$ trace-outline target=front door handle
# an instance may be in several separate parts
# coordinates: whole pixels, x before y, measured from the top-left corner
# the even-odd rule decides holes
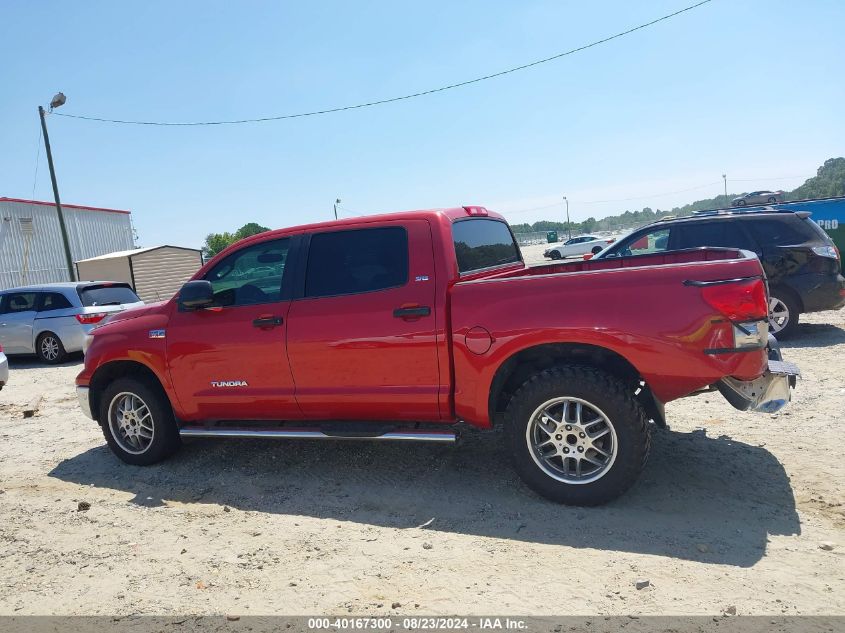
[[[395,308],[392,315],[397,318],[411,318],[427,316],[431,315],[431,309],[427,306],[420,306],[416,307]]]
[[[254,327],[261,328],[272,328],[283,324],[283,317],[273,316],[263,316],[256,319],[252,322]]]

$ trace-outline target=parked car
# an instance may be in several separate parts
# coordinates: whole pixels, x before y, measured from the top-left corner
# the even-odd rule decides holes
[[[739,248],[754,252],[760,259],[767,278],[770,295],[769,329],[779,340],[795,335],[801,313],[838,309],[845,305],[845,279],[840,273],[840,253],[828,235],[811,219],[809,212],[737,210],[701,213],[688,217],[662,220],[634,231],[597,255],[594,259],[602,259],[707,246]]]
[[[547,249],[544,253],[544,257],[550,258],[556,260],[567,257],[582,255],[588,253],[597,253],[604,249],[606,246],[614,241],[613,239],[607,239],[589,235],[576,237],[570,239],[557,246]]]
[[[773,413],[787,404],[796,368],[782,360],[767,330],[768,303],[761,265],[752,253],[735,249],[700,249],[678,258],[660,253],[630,257],[631,262],[583,261],[526,267],[513,235],[503,217],[476,206],[356,218],[267,232],[240,241],[213,258],[168,302],[124,311],[93,331],[84,366],[75,383],[83,412],[99,422],[109,447],[123,462],[151,465],[174,453],[184,437],[359,439],[454,442],[457,421],[486,429],[503,424],[514,467],[531,488],[555,501],[588,505],[609,501],[633,485],[648,456],[652,423],[665,427],[664,402],[716,388],[737,408]],[[257,260],[273,269],[264,280],[235,280],[237,272]]]
[[[107,316],[131,307],[136,307],[143,304],[129,285],[123,282],[72,282],[27,286],[0,291],[0,344],[8,354],[36,354],[44,363],[53,364],[62,362],[68,353],[81,351],[87,334]]]
[[[785,192],[780,190],[775,192],[769,191],[757,191],[748,193],[733,199],[730,204],[734,207],[780,203],[785,201]]]
[[[0,347],[0,391],[5,386],[8,381],[9,373],[8,360],[3,351],[2,345]]]

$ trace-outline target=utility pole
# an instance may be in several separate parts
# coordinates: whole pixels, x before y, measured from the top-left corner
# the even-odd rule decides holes
[[[341,199],[337,198],[334,204],[334,215],[336,220],[338,219],[337,206],[337,205],[341,203]]]
[[[74,270],[65,220],[61,204],[49,138],[45,118],[45,109],[40,105],[38,108],[50,174],[54,196],[65,254],[66,264],[70,281],[76,281],[76,276]],[[50,106],[51,110],[64,104],[66,99],[62,93],[58,93],[51,102]]]
[[[571,232],[571,227],[569,215],[569,205],[568,200],[566,196],[564,196],[563,199],[566,205],[567,228],[568,235],[568,239],[572,239]]]
[[[722,174],[723,179],[724,183],[724,192],[726,199],[727,197],[727,189],[726,174]]]

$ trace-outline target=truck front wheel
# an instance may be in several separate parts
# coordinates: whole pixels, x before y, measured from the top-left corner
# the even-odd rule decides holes
[[[172,410],[165,394],[158,388],[136,378],[120,378],[108,385],[100,398],[100,421],[105,438],[111,450],[124,462],[135,465],[149,465],[165,459],[180,447],[180,438]]]
[[[646,462],[650,446],[650,431],[646,414],[630,389],[620,380],[592,367],[572,365],[549,369],[535,374],[520,387],[511,399],[506,414],[506,433],[515,468],[527,485],[546,498],[565,504],[590,506],[605,503],[621,495],[635,482]]]

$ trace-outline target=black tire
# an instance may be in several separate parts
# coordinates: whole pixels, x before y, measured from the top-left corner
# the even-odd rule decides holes
[[[771,332],[777,340],[785,340],[796,335],[800,318],[800,308],[798,303],[790,292],[781,288],[775,288],[770,291],[771,299],[781,302],[786,308],[788,312],[788,319],[779,331],[774,330],[779,326],[774,323],[770,313],[769,327]]]
[[[603,247],[598,246],[594,246],[591,251],[593,255],[597,254],[603,250]]]
[[[769,197],[768,200],[769,203],[776,203],[777,201],[776,197]]]
[[[737,207],[738,206],[746,206],[747,202],[744,200],[740,200],[736,202]]]
[[[507,440],[515,469],[526,484],[536,492],[553,501],[570,505],[591,506],[605,503],[621,495],[636,481],[647,460],[650,448],[650,429],[646,414],[634,395],[633,390],[618,379],[592,367],[572,365],[557,367],[539,372],[526,381],[512,397],[505,415]],[[568,483],[551,476],[535,461],[534,450],[529,444],[531,416],[544,404],[560,397],[575,398],[603,412],[615,432],[616,456],[608,468],[596,479],[587,483]]]
[[[562,256],[560,252],[555,250],[556,251],[551,251],[550,256],[551,260],[559,260],[563,257]]]
[[[156,463],[168,457],[178,450],[181,444],[178,428],[169,401],[160,386],[151,384],[146,380],[128,377],[115,379],[102,393],[99,404],[99,420],[108,446],[117,457],[129,464],[145,466]],[[140,452],[133,452],[124,447],[132,443],[122,435],[115,437],[115,433],[121,434],[116,418],[109,417],[115,412],[123,394],[130,394],[139,399],[146,407],[151,417],[152,437],[148,445]],[[113,402],[116,409],[112,413]]]
[[[36,343],[36,353],[39,359],[46,364],[54,365],[63,362],[67,357],[67,353],[58,335],[51,332],[44,332],[38,336]]]

